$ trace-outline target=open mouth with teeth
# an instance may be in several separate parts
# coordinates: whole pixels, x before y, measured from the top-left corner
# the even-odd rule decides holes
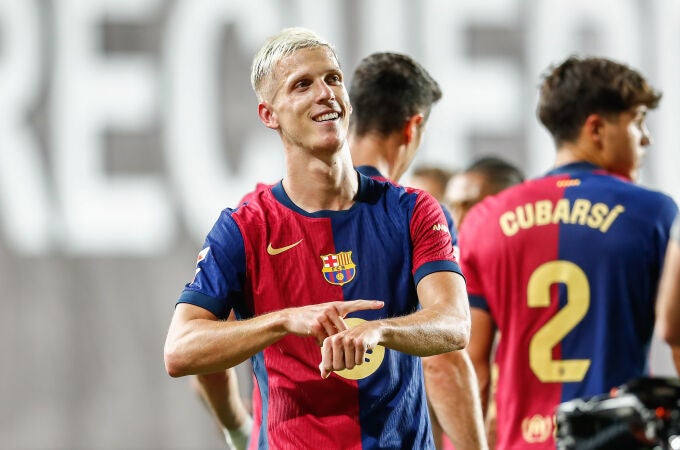
[[[317,122],[324,122],[338,119],[341,115],[337,112],[330,112],[332,113],[328,113],[315,117],[313,120]]]

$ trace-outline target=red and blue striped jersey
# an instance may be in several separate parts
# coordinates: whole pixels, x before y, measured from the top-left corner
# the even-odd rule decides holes
[[[543,177],[528,181],[486,199],[471,210],[459,230],[460,262],[466,277],[471,306],[487,309],[501,334],[495,358],[499,369],[496,398],[497,414],[497,449],[554,449],[554,414],[557,404],[571,399],[599,395],[647,372],[649,347],[654,325],[654,301],[670,228],[678,209],[671,198],[612,175],[588,163],[580,162],[557,168]]]
[[[442,204],[440,204],[446,220],[447,225],[449,229],[451,236],[452,243],[454,247],[454,254],[457,254],[457,248],[458,244],[457,239],[457,232],[454,225],[452,217],[448,209]],[[379,172],[377,168],[367,165],[364,165],[355,167],[358,172],[369,177],[382,181],[391,181]],[[393,184],[398,185],[398,184],[393,182]]]
[[[195,280],[186,286],[179,300],[206,308],[222,320],[233,309],[240,320],[280,309],[338,300],[377,299],[386,301],[383,310],[353,312],[346,321],[372,320],[406,315],[420,308],[415,287],[424,276],[437,271],[461,272],[453,255],[450,236],[439,204],[428,194],[359,175],[359,193],[353,206],[348,210],[307,213],[291,202],[280,183],[271,187],[261,186],[238,208],[224,210],[206,239],[205,248],[200,252]],[[258,435],[251,437],[251,448],[342,448],[346,449],[433,448],[423,382],[420,358],[379,346],[372,350],[363,364],[352,370],[333,373],[328,379],[321,379],[318,367],[322,355],[314,339],[289,335],[252,357],[252,362],[260,398]]]

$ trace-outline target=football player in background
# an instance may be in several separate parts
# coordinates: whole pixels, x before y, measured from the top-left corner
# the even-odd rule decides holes
[[[636,70],[607,59],[571,57],[546,72],[540,90],[538,116],[553,138],[557,148],[554,167],[545,176],[518,184],[480,202],[467,215],[459,231],[461,259],[472,307],[483,313],[488,326],[474,328],[471,339],[487,350],[486,357],[476,359],[478,373],[488,372],[494,330],[497,326],[500,336],[495,359],[498,365],[496,449],[554,449],[554,411],[559,402],[607,393],[610,389],[647,373],[649,347],[653,331],[656,290],[673,220],[679,209],[670,197],[634,184],[644,149],[651,142],[645,119],[648,110],[656,107],[661,97]]]

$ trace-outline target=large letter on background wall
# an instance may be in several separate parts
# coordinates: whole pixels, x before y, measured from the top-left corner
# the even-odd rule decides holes
[[[63,215],[63,239],[66,251],[78,254],[155,254],[167,247],[175,234],[175,223],[166,189],[161,179],[154,176],[110,175],[105,172],[103,137],[106,130],[115,132],[136,131],[148,127],[157,112],[160,82],[150,62],[140,57],[126,56],[105,57],[100,48],[102,23],[105,17],[117,19],[138,18],[150,13],[159,4],[159,0],[106,0],[92,1],[64,0],[55,3],[57,43],[56,47],[52,110],[55,174]]]
[[[40,15],[34,1],[22,1],[0,0],[0,40],[2,50],[0,54],[0,201],[1,209],[0,216],[4,234],[10,248],[21,254],[43,254],[49,249],[52,212],[50,208],[48,181],[44,162],[41,158],[38,145],[29,127],[28,116],[31,105],[38,93],[41,73]]]
[[[268,35],[282,27],[279,23],[284,12],[275,8],[281,2],[269,1],[266,7],[259,2],[236,2],[220,0],[178,1],[168,21],[163,57],[170,90],[164,98],[168,106],[164,108],[166,129],[164,144],[166,148],[170,174],[177,193],[188,229],[195,241],[201,242],[222,209],[228,206],[235,207],[237,201],[259,181],[270,181],[283,176],[281,145],[275,133],[265,128],[257,118],[257,102],[253,93],[251,107],[237,112],[242,115],[251,116],[254,134],[247,133],[243,149],[231,149],[240,152],[242,164],[238,172],[228,165],[220,135],[220,106],[228,109],[231,105],[220,105],[220,87],[233,90],[234,86],[224,86],[219,78],[220,34],[228,24],[235,25],[239,41],[246,47],[242,52],[248,56],[247,61],[226,61],[241,78],[240,86],[249,86],[249,62],[257,49]]]

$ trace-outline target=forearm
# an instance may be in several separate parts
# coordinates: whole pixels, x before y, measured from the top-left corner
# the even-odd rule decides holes
[[[210,374],[198,375],[192,378],[192,382],[203,400],[213,412],[222,428],[235,429],[241,427],[247,420],[249,415],[241,399],[238,385],[238,381],[235,369],[231,368],[224,371]]]
[[[475,373],[466,351],[455,351],[429,357],[423,359],[426,386],[431,407],[443,429],[454,445],[457,450],[477,450],[488,449],[487,445],[480,401]]]
[[[445,309],[434,306],[429,308],[420,310],[407,316],[381,320],[379,324],[381,331],[381,345],[405,353],[418,356],[428,356],[464,349],[469,340],[470,326],[470,318],[462,314],[457,314]]]
[[[663,272],[659,283],[657,303],[656,308],[657,324],[657,330],[661,338],[672,346],[680,346],[680,244],[672,240],[669,245],[664,264]]]
[[[680,375],[680,346],[672,346],[671,348],[673,359],[677,374]]]
[[[479,389],[483,415],[487,418],[487,413],[490,401],[491,391],[491,356],[495,334],[495,326],[489,313],[478,308],[471,308],[472,328],[473,332],[471,338],[470,343],[466,350],[473,365]]]
[[[177,320],[173,318],[166,342],[165,351],[166,368],[171,376],[176,377],[194,374],[213,373],[233,367],[277,341],[287,334],[283,322],[282,312],[280,311],[241,321],[218,321],[207,319]]]
[[[464,280],[459,274],[448,272],[436,272],[424,277],[417,286],[418,297],[423,308],[409,315],[379,321],[381,345],[410,354],[420,356],[429,356],[461,349],[466,347],[470,338],[471,320]]]

